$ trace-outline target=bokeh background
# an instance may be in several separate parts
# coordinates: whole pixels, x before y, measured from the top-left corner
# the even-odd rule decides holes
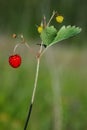
[[[15,51],[22,56],[22,64],[20,68],[16,69],[11,68],[8,63],[8,57],[12,54],[14,46],[19,42],[13,39],[12,38],[12,34],[15,33],[19,34],[23,34],[26,40],[35,50],[39,49],[39,46],[36,44],[41,42],[37,29],[36,25],[39,25],[44,14],[45,14],[48,21],[54,9],[64,16],[64,22],[59,25],[53,20],[52,24],[59,28],[63,25],[74,25],[78,26],[82,28],[82,32],[77,36],[64,41],[59,43],[52,47],[46,52],[41,61],[40,72],[38,82],[37,93],[36,91],[35,101],[32,113],[30,122],[28,128],[30,130],[87,130],[87,44],[87,20],[86,16],[87,8],[87,1],[85,0],[31,0],[33,1],[25,0],[0,0],[0,130],[23,130],[30,102],[33,89],[34,77],[35,77],[36,61],[27,48],[23,44]]]

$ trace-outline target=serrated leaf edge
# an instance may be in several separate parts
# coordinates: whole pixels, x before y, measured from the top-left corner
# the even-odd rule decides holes
[[[74,36],[80,33],[82,29],[79,27],[69,25],[67,26],[63,25],[57,33],[61,32],[59,31],[66,28],[71,28],[69,27],[74,28],[75,28],[79,30],[77,34],[74,35]],[[52,45],[57,43],[61,41],[63,40],[61,40],[57,42],[53,42],[48,46],[52,46]],[[64,40],[67,38],[63,39]],[[72,37],[73,37],[73,36],[72,35]]]

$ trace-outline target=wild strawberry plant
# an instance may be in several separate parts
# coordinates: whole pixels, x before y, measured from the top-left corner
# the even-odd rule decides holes
[[[15,54],[16,50],[17,47],[22,44],[26,44],[24,45],[27,46],[31,53],[33,53],[36,58],[37,62],[35,78],[33,91],[31,99],[31,101],[28,114],[27,117],[24,128],[24,130],[26,130],[29,122],[30,116],[32,111],[32,107],[34,102],[35,95],[37,84],[39,72],[40,62],[41,59],[43,54],[48,50],[48,48],[61,41],[67,39],[80,33],[81,32],[81,28],[74,26],[69,25],[67,26],[63,25],[59,30],[55,28],[55,26],[54,25],[50,25],[51,22],[54,17],[56,21],[56,22],[60,24],[63,22],[64,18],[63,16],[54,11],[53,11],[52,15],[48,22],[46,21],[46,17],[44,16],[41,23],[37,28],[38,33],[40,34],[41,42],[41,43],[37,45],[40,45],[38,52],[35,53],[35,52],[25,40],[23,36],[23,35],[18,36],[15,34],[13,34],[13,38],[20,38],[21,42],[17,44],[14,48],[13,53],[9,58],[9,64],[14,68],[18,68],[21,64],[21,56],[19,54]]]

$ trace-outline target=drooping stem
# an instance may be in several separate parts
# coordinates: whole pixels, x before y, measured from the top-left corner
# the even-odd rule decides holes
[[[24,43],[27,48],[28,48],[31,53],[31,54],[35,55],[35,51],[29,46],[27,42]]]
[[[37,86],[38,77],[39,73],[40,62],[40,54],[38,58],[38,55],[37,58],[37,63],[36,72],[34,84],[34,88],[33,91],[30,105],[27,117],[25,124],[24,129],[25,130],[27,129],[30,118],[31,114],[34,101],[35,97],[36,90]],[[41,53],[42,49],[42,43],[39,51],[39,54]]]
[[[15,53],[15,52],[18,47],[18,45],[19,47],[21,43],[18,43],[14,48],[13,53]]]

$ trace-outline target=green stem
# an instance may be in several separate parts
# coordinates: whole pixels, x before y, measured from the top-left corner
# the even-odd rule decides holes
[[[35,78],[34,87],[32,95],[31,102],[29,109],[29,110],[25,124],[24,129],[25,130],[26,130],[29,122],[32,110],[32,108],[34,101],[35,95],[37,84],[38,77],[39,71],[40,62],[40,58],[37,58],[37,62],[36,73]]]
[[[37,63],[36,72],[34,84],[34,88],[33,91],[30,105],[29,110],[25,124],[24,129],[25,130],[27,129],[30,118],[31,114],[34,101],[35,97],[36,90],[37,86],[38,77],[39,73],[40,61],[40,57],[37,57]],[[42,44],[39,51],[40,54],[42,49]]]
[[[36,74],[35,78],[34,87],[32,97],[31,103],[33,104],[35,96],[36,89],[37,85],[38,76],[39,72],[40,61],[40,57],[39,59],[38,57],[37,62]]]

